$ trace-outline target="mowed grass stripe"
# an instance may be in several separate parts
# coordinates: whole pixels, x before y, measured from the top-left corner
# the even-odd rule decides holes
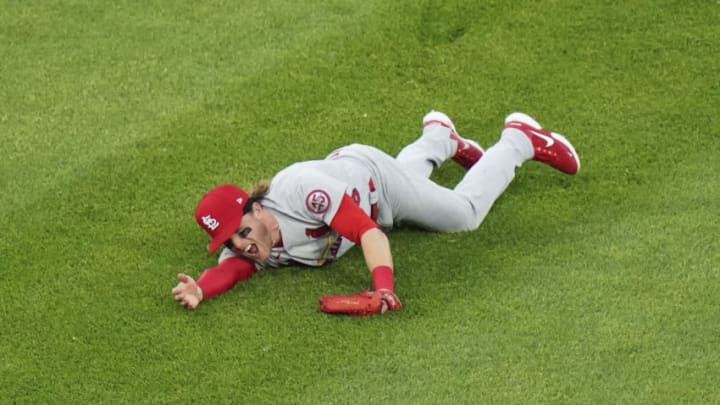
[[[363,10],[339,10],[337,15],[317,13],[311,8],[243,8],[240,15],[219,14],[218,9],[239,7],[229,3],[189,6],[185,9],[166,5],[156,5],[149,9],[134,3],[116,4],[111,7],[101,4],[80,4],[70,7],[50,3],[9,9],[5,18],[8,23],[6,47],[8,58],[3,114],[4,134],[8,137],[3,148],[10,158],[2,163],[3,180],[8,191],[1,198],[3,209],[27,203],[63,177],[83,176],[95,162],[146,137],[159,136],[158,126],[193,112],[203,105],[212,105],[216,96],[244,83],[254,81],[288,57],[322,39],[333,20],[352,20],[352,14]],[[284,21],[282,29],[270,29],[263,23],[268,20]],[[291,22],[286,16],[290,13],[301,20]]]

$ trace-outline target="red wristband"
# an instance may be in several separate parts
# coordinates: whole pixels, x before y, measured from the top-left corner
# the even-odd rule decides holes
[[[375,290],[385,289],[394,292],[394,277],[393,270],[390,266],[382,265],[374,268],[371,273],[374,285]]]

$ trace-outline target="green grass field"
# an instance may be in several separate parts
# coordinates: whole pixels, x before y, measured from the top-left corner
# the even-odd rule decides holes
[[[376,0],[284,1],[0,1],[0,328],[0,403],[491,404],[720,404],[720,118],[720,1],[548,1]],[[177,306],[170,293],[178,271],[196,275],[217,261],[205,251],[207,238],[194,222],[193,211],[201,195],[215,184],[231,182],[244,186],[275,173],[291,162],[322,157],[335,147],[354,142],[373,144],[393,155],[419,134],[423,114],[432,108],[448,112],[461,133],[489,146],[498,138],[505,114],[523,110],[573,140],[583,160],[578,177],[565,176],[533,161],[524,165],[477,232],[439,235],[404,228],[390,233],[403,311],[373,318],[330,317],[318,311],[320,295],[353,293],[372,285],[359,249],[323,270],[288,268],[264,272],[192,312]],[[449,163],[433,175],[440,184],[454,185],[463,173]]]

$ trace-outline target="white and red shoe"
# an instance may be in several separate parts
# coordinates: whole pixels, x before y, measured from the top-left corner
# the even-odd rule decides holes
[[[562,172],[573,175],[579,171],[580,165],[580,159],[571,143],[562,135],[542,129],[539,123],[527,114],[516,112],[507,116],[505,120],[505,128],[512,128],[522,131],[529,139],[533,145],[534,155],[533,159],[544,163]]]
[[[450,139],[457,143],[457,148],[455,153],[451,158],[468,171],[483,156],[484,151],[478,143],[472,140],[461,137],[458,133],[449,117],[444,113],[437,111],[430,111],[423,119],[423,127],[430,125],[434,125],[438,124],[451,129]]]

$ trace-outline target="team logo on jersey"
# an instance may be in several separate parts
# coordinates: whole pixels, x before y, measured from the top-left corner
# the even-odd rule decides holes
[[[328,194],[323,190],[316,189],[312,191],[307,195],[306,200],[306,205],[308,210],[316,214],[322,214],[328,211],[330,204],[330,198]]]
[[[210,230],[212,231],[216,230],[219,227],[220,223],[216,219],[209,215],[206,215],[202,217],[203,224]]]

